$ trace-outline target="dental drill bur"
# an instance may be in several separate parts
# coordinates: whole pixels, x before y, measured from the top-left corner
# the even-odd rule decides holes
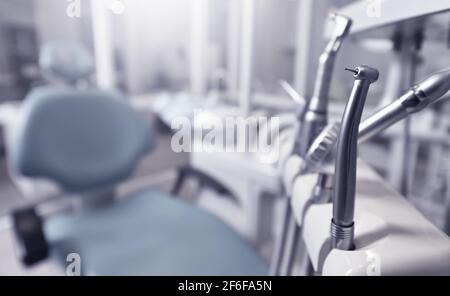
[[[359,129],[358,141],[362,142],[367,140],[378,134],[403,119],[415,113],[419,112],[440,99],[450,90],[450,69],[448,69],[434,74],[409,89],[404,95],[361,122]],[[337,139],[340,125],[339,123],[334,123],[327,126],[312,143],[310,148],[307,153],[302,170],[303,173],[316,170],[324,161],[334,147]]]
[[[353,219],[354,213],[356,178],[357,160],[358,130],[364,106],[370,85],[378,80],[379,74],[377,70],[366,66],[360,66],[353,70],[345,69],[353,72],[355,80],[353,88],[342,118],[342,122],[338,140],[337,155],[335,165],[335,172],[333,202],[333,217],[331,223],[331,239],[332,247],[344,250],[349,250],[353,249],[354,225]]]

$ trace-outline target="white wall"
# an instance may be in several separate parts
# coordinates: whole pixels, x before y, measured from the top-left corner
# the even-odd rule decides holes
[[[58,40],[65,40],[83,43],[87,47],[92,49],[92,40],[90,18],[90,9],[89,0],[81,0],[81,11],[80,18],[70,18],[67,14],[67,8],[70,3],[65,0],[33,0],[35,9],[34,16],[37,33],[41,44],[49,41]],[[32,1],[26,1],[29,3]]]
[[[159,83],[161,70],[167,69],[166,64],[181,76],[188,74],[184,72],[189,70],[176,63],[176,59],[188,58],[189,22],[188,10],[189,11],[188,1],[184,0],[128,0],[126,3],[126,10],[123,16],[123,26],[124,24],[123,36],[116,36],[120,40],[124,47],[124,63],[126,74],[126,78],[128,89],[131,93],[141,93],[147,91]]]
[[[298,1],[286,0],[256,0],[255,25],[254,52],[254,65],[253,69],[254,87],[258,88],[262,85],[265,90],[272,91],[279,89],[278,84],[278,80],[283,79],[292,80],[293,76],[295,52],[294,50],[296,33],[296,9]]]

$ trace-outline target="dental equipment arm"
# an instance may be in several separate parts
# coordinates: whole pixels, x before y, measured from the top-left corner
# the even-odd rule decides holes
[[[361,123],[359,135],[359,141],[364,141],[372,137],[401,120],[412,114],[420,111],[424,109],[429,105],[435,102],[447,93],[450,88],[450,70],[446,70],[435,74],[418,84],[414,86],[405,94],[397,100],[368,118]]]
[[[412,87],[402,96],[387,106],[378,111],[363,121],[359,127],[359,132],[358,141],[361,142],[369,139],[391,126],[412,114],[419,112],[440,99],[450,90],[450,69],[436,73]],[[302,169],[303,173],[317,169],[323,162],[329,153],[332,151],[337,140],[339,129],[339,123],[335,123],[326,127],[319,136],[315,139],[306,155],[304,165]]]
[[[354,214],[356,179],[357,158],[358,130],[364,106],[370,85],[378,80],[379,74],[377,70],[366,66],[358,66],[354,71],[355,82],[348,102],[343,115],[342,124],[339,135],[337,154],[335,165],[335,173],[333,203],[333,217],[331,223],[331,237],[332,247],[345,250],[349,250],[353,249],[354,224],[353,220]]]

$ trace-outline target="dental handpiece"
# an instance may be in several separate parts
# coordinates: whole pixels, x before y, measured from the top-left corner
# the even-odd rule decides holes
[[[344,250],[349,250],[353,248],[354,225],[354,212],[356,179],[357,157],[358,133],[358,129],[370,85],[378,80],[379,74],[377,70],[367,66],[360,66],[353,70],[355,80],[353,88],[342,118],[342,123],[338,138],[337,155],[335,163],[335,170],[333,204],[333,217],[331,223],[331,237],[332,247]]]
[[[391,126],[412,114],[419,112],[440,99],[450,90],[450,69],[434,74],[412,87],[402,96],[387,106],[383,108],[361,122],[359,129],[358,141],[362,142],[367,140],[378,134]],[[302,172],[304,173],[317,170],[322,164],[326,158],[333,149],[337,140],[340,127],[340,123],[334,123],[327,126],[316,138],[312,143],[305,157]]]
[[[300,120],[301,124],[298,136],[295,145],[295,152],[302,156],[306,153],[311,143],[315,138],[327,124],[328,102],[328,98],[333,70],[337,54],[345,38],[349,33],[352,22],[349,18],[336,14],[332,14],[331,17],[335,24],[332,36],[320,57],[313,95],[300,115]]]
[[[335,14],[330,15],[334,22],[334,29],[324,51],[320,56],[317,74],[312,98],[303,106],[300,103],[297,113],[299,124],[295,133],[296,135],[293,153],[303,158],[311,143],[315,138],[327,124],[327,114],[328,96],[335,59],[344,39],[348,34],[352,23],[349,18]],[[290,274],[293,265],[298,238],[300,231],[291,210],[288,196],[284,210],[284,219],[281,233],[275,244],[273,260],[270,274],[275,275],[285,275]],[[287,91],[292,95],[293,91]],[[289,262],[289,264],[282,264],[285,262]],[[294,100],[296,95],[293,96]]]

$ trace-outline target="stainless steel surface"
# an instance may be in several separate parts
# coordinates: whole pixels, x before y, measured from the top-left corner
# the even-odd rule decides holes
[[[331,237],[333,248],[350,249],[352,244],[352,237],[348,238],[348,229],[353,227],[356,182],[356,171],[358,136],[359,126],[366,98],[369,90],[370,84],[378,80],[379,74],[377,70],[366,66],[360,66],[355,69],[355,82],[348,102],[344,112],[338,141],[336,162],[335,163],[335,174],[333,200],[333,215]]]
[[[348,226],[344,226],[335,224],[333,220],[331,223],[330,232],[332,239],[332,247],[335,248],[343,250],[351,250],[355,248],[353,240],[354,238],[354,224],[352,224]]]
[[[405,117],[406,115],[402,106],[401,101],[404,96],[409,96],[409,93],[403,96],[398,100],[395,101],[384,108],[381,109],[366,119],[361,122],[359,135],[359,141],[363,142],[364,141],[376,135],[382,131],[386,129]]]
[[[377,134],[393,124],[397,122],[411,114],[421,111],[429,105],[435,102],[447,93],[450,88],[450,70],[446,70],[433,75],[412,87],[407,93],[391,104],[377,112],[362,122],[360,126],[359,138],[360,142],[366,140]]]

